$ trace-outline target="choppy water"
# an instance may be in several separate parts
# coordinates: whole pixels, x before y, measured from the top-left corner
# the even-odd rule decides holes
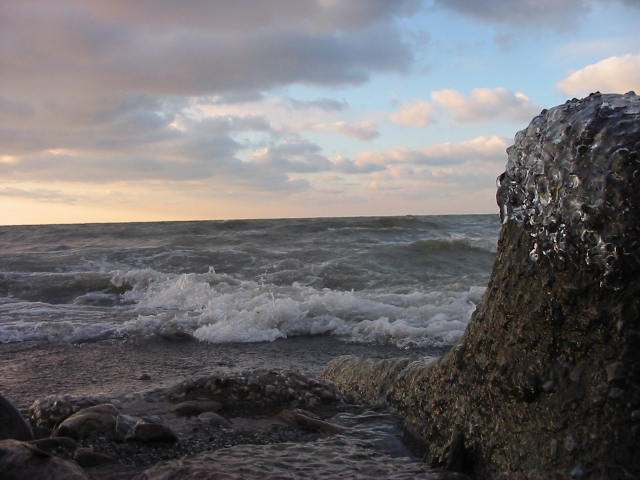
[[[0,227],[0,342],[19,342],[29,340],[78,341],[135,336],[188,334],[204,342],[251,342],[303,335],[334,335],[346,341],[391,344],[403,347],[451,344],[461,335],[476,304],[480,301],[493,264],[499,227],[498,215],[474,215],[262,220],[28,226]]]

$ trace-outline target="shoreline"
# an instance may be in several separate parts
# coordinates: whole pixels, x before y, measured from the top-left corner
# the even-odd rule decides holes
[[[159,337],[112,340],[76,344],[35,341],[0,344],[0,390],[20,411],[25,412],[35,399],[52,394],[95,395],[116,395],[128,392],[140,392],[155,388],[167,387],[185,379],[220,373],[234,373],[256,369],[294,370],[306,376],[318,377],[330,360],[343,355],[353,355],[379,359],[399,357],[439,357],[449,349],[444,347],[402,349],[389,345],[345,343],[334,337],[320,336],[302,336],[276,340],[272,342],[211,344],[188,340],[169,340]]]

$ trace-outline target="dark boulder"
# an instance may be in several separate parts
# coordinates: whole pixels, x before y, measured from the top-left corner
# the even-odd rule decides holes
[[[497,197],[503,224],[494,269],[481,305],[476,309],[460,343],[437,363],[426,366],[405,360],[376,362],[352,358],[340,358],[329,365],[324,375],[338,384],[344,392],[373,401],[385,401],[403,414],[411,426],[427,442],[427,461],[451,466],[451,451],[462,452],[464,461],[453,463],[480,478],[494,478],[505,474],[510,478],[570,478],[619,479],[640,477],[640,456],[636,455],[640,439],[640,137],[640,98],[632,92],[624,95],[594,94],[582,100],[574,99],[537,115],[526,129],[517,133],[514,145],[508,149],[507,170],[499,177]]]
[[[89,476],[75,463],[49,454],[27,443],[15,440],[1,440],[0,445],[0,477],[4,480],[89,480]]]
[[[12,439],[28,441],[32,439],[33,435],[28,425],[20,414],[10,402],[1,395],[0,396],[0,440],[5,439]]]

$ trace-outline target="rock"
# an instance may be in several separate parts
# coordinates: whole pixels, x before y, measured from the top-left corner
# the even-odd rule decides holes
[[[92,467],[106,464],[115,462],[116,460],[112,457],[103,453],[95,452],[93,450],[86,448],[78,448],[75,452],[73,459],[81,466],[84,467]]]
[[[42,429],[51,432],[60,422],[82,409],[100,404],[109,403],[113,403],[109,398],[101,396],[82,396],[60,395],[51,395],[34,401],[29,410],[29,421],[32,427]]]
[[[151,376],[145,372],[138,377],[138,380],[146,381],[150,381],[151,380]]]
[[[69,437],[52,437],[48,438],[45,438],[34,440],[30,442],[33,446],[50,454],[60,456],[68,459],[72,458],[74,453],[77,448],[77,444],[75,440]]]
[[[347,428],[314,418],[309,414],[298,409],[294,410],[288,409],[283,409],[278,415],[280,419],[309,431],[318,432],[326,434],[334,434],[343,433],[349,430]]]
[[[182,415],[197,415],[198,410],[203,411],[199,405],[203,401],[214,402],[207,409],[211,410],[218,405],[225,414],[242,415],[249,411],[253,414],[275,414],[283,408],[293,408],[314,405],[323,405],[336,404],[342,401],[342,397],[331,382],[307,377],[294,372],[261,371],[215,375],[185,381],[169,390],[168,395],[170,401],[180,404],[177,408],[184,409]]]
[[[117,408],[111,404],[102,404],[80,410],[66,419],[55,428],[53,432],[53,436],[64,436],[79,439],[94,435],[99,436],[114,437],[116,433],[116,421],[118,414]]]
[[[3,480],[89,480],[88,476],[79,466],[74,463],[49,454],[25,442],[14,440],[1,440],[0,445],[0,471]]]
[[[614,362],[606,366],[607,381],[610,383],[620,380],[624,379],[626,375],[625,370],[625,366],[623,362]]]
[[[217,412],[223,407],[219,402],[211,400],[192,400],[179,403],[172,407],[172,409],[177,416],[196,416],[204,412]]]
[[[26,441],[31,440],[33,437],[31,430],[21,415],[10,402],[1,395],[0,396],[0,440],[7,439],[25,440]]]
[[[502,223],[495,265],[483,301],[476,309],[460,343],[438,362],[423,367],[405,359],[374,361],[351,357],[334,360],[323,375],[336,383],[344,393],[373,402],[384,401],[398,411],[427,444],[426,460],[433,463],[442,458],[456,431],[463,435],[468,468],[476,479],[494,478],[501,473],[513,478],[542,478],[565,477],[578,465],[589,465],[589,478],[618,479],[640,477],[640,462],[631,417],[640,405],[640,99],[633,91],[625,95],[597,94],[544,111],[515,137],[515,144],[509,148],[506,171],[499,177],[497,197]],[[559,445],[556,457],[548,454],[552,440],[571,437],[580,439],[569,452]]]
[[[216,413],[212,412],[205,412],[199,415],[198,414],[198,419],[202,422],[210,426],[220,427],[225,428],[229,428],[232,426],[231,422],[220,415]]]
[[[146,443],[153,442],[174,442],[178,440],[177,435],[169,428],[161,424],[148,422],[141,420],[129,431],[125,438],[128,441],[138,441]]]
[[[116,417],[115,430],[116,434],[119,439],[124,439],[126,436],[135,426],[141,419],[130,415],[121,414]]]

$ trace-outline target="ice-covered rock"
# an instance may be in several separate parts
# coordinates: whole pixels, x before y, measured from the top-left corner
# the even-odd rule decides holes
[[[494,269],[482,303],[477,308],[460,343],[437,363],[425,364],[408,360],[370,361],[347,356],[330,363],[324,374],[345,392],[374,402],[384,401],[403,414],[411,426],[428,446],[427,461],[471,472],[475,478],[494,478],[502,473],[519,478],[571,478],[578,471],[584,478],[617,479],[640,477],[640,456],[636,455],[640,437],[640,129],[640,98],[632,92],[622,95],[597,93],[544,111],[516,136],[514,145],[508,149],[507,170],[499,177],[497,198],[503,222]]]

